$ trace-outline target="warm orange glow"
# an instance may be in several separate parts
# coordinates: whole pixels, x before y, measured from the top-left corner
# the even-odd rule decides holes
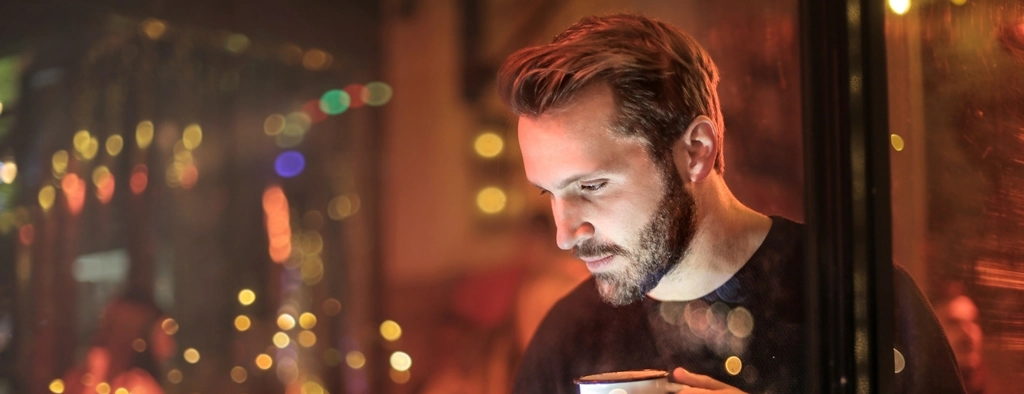
[[[265,370],[269,369],[273,364],[273,359],[269,355],[265,354],[261,354],[256,357],[255,362],[258,368]]]
[[[130,188],[133,193],[137,195],[142,193],[146,189],[148,182],[148,168],[143,164],[139,164],[134,167],[131,174],[130,183]]]
[[[244,367],[239,366],[233,367],[230,374],[233,381],[237,383],[244,383],[247,378],[247,372]]]
[[[180,184],[183,189],[189,189],[193,187],[196,183],[199,175],[197,167],[193,165],[189,165],[184,167],[180,175]]]
[[[282,263],[288,259],[292,251],[291,239],[292,237],[289,219],[288,201],[282,189],[278,186],[269,186],[265,191],[263,195],[263,205],[265,214],[267,231],[269,243],[269,253],[272,261],[278,263]]]
[[[394,370],[394,369],[389,372],[389,374],[392,380],[396,383],[401,384],[405,384],[410,380],[411,374],[408,370],[402,371]],[[612,392],[615,393],[614,389]]]
[[[195,348],[189,348],[184,351],[183,356],[186,362],[193,364],[197,363],[200,359],[200,354]]]
[[[49,388],[51,392],[56,394],[60,394],[64,392],[65,388],[64,382],[60,379],[56,379],[50,382]]]
[[[394,341],[399,339],[402,334],[402,330],[399,324],[392,320],[385,320],[380,326],[379,330],[383,338],[389,341]]]
[[[328,316],[334,316],[341,312],[342,306],[340,302],[336,299],[332,298],[324,301],[323,306],[324,313]]]
[[[401,351],[397,351],[391,354],[390,363],[393,369],[400,371],[406,371],[410,369],[412,362],[411,357],[406,353]]]
[[[183,378],[183,375],[180,370],[176,369],[173,369],[169,371],[167,375],[167,379],[170,383],[177,384],[181,382]]]
[[[361,352],[357,351],[350,351],[346,356],[346,362],[349,367],[355,369],[359,369],[364,366],[366,361],[365,356]]]
[[[282,332],[277,332],[272,336],[272,341],[275,346],[279,348],[284,348],[288,346],[291,342],[290,338],[286,333]]]
[[[240,315],[235,318],[234,323],[235,326],[238,331],[242,332],[246,331],[250,328],[251,324],[250,319],[244,315]]]
[[[730,356],[725,362],[725,368],[727,372],[731,375],[737,375],[741,372],[742,368],[742,363],[741,359],[735,356]]]
[[[140,352],[140,353],[145,351],[147,347],[146,341],[140,338],[136,338],[132,343],[132,347],[136,352]]]
[[[150,18],[143,21],[141,25],[141,29],[144,35],[151,39],[155,40],[161,38],[166,31],[167,27],[163,21],[155,19]]]
[[[238,297],[240,304],[246,306],[250,305],[254,302],[256,298],[256,293],[249,289],[244,289],[239,292]]]
[[[316,326],[317,320],[316,316],[309,312],[305,312],[300,315],[299,319],[299,323],[302,328],[310,329]]]
[[[298,341],[301,346],[306,347],[312,347],[316,342],[316,335],[311,331],[301,331],[298,336]]]
[[[115,189],[115,178],[107,171],[104,176],[100,177],[97,183],[97,188],[96,195],[99,201],[104,204],[108,203],[112,199]],[[94,172],[94,180],[96,178]],[[106,168],[101,166],[100,168]]]
[[[34,230],[34,226],[31,224],[26,224],[19,229],[19,239],[23,245],[27,246],[32,244],[34,240],[35,231]]]
[[[161,324],[162,328],[167,335],[173,335],[179,330],[179,326],[174,319],[170,318],[166,318]]]
[[[64,176],[61,182],[61,186],[63,190],[69,211],[73,215],[77,215],[82,209],[84,204],[86,184],[82,179],[75,174],[71,173]]]

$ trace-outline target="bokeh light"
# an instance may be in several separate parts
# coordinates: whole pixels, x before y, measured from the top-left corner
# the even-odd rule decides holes
[[[166,318],[161,324],[163,331],[168,335],[174,335],[179,330],[179,326],[177,322],[172,318]]]
[[[246,381],[247,377],[247,373],[246,369],[240,366],[236,366],[232,368],[230,373],[232,380],[237,383],[242,383]]]
[[[406,353],[401,351],[397,351],[391,354],[390,363],[393,369],[400,371],[406,371],[410,369],[412,362],[411,357]]]
[[[355,369],[359,369],[364,366],[366,361],[365,357],[362,352],[356,351],[349,351],[345,357],[346,363],[349,367]]]
[[[273,335],[272,340],[274,345],[279,348],[283,348],[287,347],[290,343],[290,338],[286,333],[282,332],[278,332]]]
[[[78,153],[84,153],[88,148],[89,141],[92,137],[88,130],[80,130],[76,132],[73,138],[73,146]]]
[[[380,106],[386,104],[392,98],[393,92],[392,87],[383,82],[371,82],[366,85],[362,93],[362,99],[368,106]]]
[[[266,218],[266,225],[268,234],[269,244],[268,248],[271,259],[276,263],[281,263],[287,260],[292,251],[291,238],[291,230],[289,220],[289,211],[287,199],[282,190],[279,186],[270,186],[265,191],[263,195],[263,205]]]
[[[69,157],[67,151],[63,150],[59,150],[53,154],[52,159],[52,167],[54,174],[58,176],[63,174],[67,168]]]
[[[314,381],[306,381],[302,386],[301,390],[301,394],[325,394],[326,392],[322,386],[318,383]]]
[[[324,313],[328,316],[334,316],[341,312],[342,307],[341,303],[337,299],[331,298],[323,301],[323,307]]]
[[[393,382],[400,384],[405,384],[410,380],[411,374],[408,370],[402,371],[392,369],[389,371],[389,375]],[[618,394],[613,392],[609,394]]]
[[[201,127],[197,124],[190,124],[184,129],[182,137],[182,142],[184,147],[189,150],[194,150],[200,145],[202,141],[203,135]]]
[[[279,154],[275,160],[275,170],[278,175],[287,178],[291,178],[301,174],[305,167],[306,162],[304,157],[299,151],[289,150]]]
[[[289,314],[285,313],[280,315],[277,319],[277,324],[280,329],[285,331],[290,330],[295,327],[296,322],[293,316]]]
[[[236,34],[230,34],[225,41],[225,49],[232,53],[237,54],[243,52],[248,48],[250,44],[250,40],[246,36],[242,34],[234,33]]]
[[[357,213],[360,207],[360,199],[358,195],[354,193],[336,197],[329,202],[327,211],[330,218],[334,220],[340,220],[351,216]]]
[[[745,307],[738,307],[729,312],[727,319],[727,327],[730,332],[733,335],[738,338],[746,338],[751,334],[754,327],[754,321],[753,316]]]
[[[26,224],[21,226],[19,230],[19,239],[21,243],[27,246],[33,244],[35,232],[33,224]]]
[[[311,329],[316,326],[317,322],[317,318],[314,314],[307,312],[300,314],[299,323],[302,328],[307,329]]]
[[[349,93],[343,90],[334,89],[324,93],[319,101],[319,109],[325,113],[331,115],[337,115],[346,111],[350,106],[352,102]]]
[[[358,84],[350,84],[343,89],[348,95],[350,99],[350,108],[360,108],[366,104],[363,98],[363,92],[366,88],[362,85]]]
[[[475,139],[474,148],[477,154],[486,158],[492,158],[498,156],[502,151],[504,147],[504,141],[500,136],[492,132],[486,132],[481,134]]]
[[[130,188],[133,194],[141,194],[146,188],[148,184],[148,168],[143,164],[138,164],[132,169],[130,180]]]
[[[327,114],[321,109],[320,100],[313,99],[304,103],[301,109],[303,113],[308,115],[312,123],[319,123],[327,118]]]
[[[95,388],[95,392],[98,394],[109,394],[110,392],[110,386],[109,384],[105,382],[100,382]]]
[[[251,305],[255,301],[256,297],[255,292],[249,289],[244,289],[239,292],[238,297],[240,304],[246,306]]]
[[[897,134],[891,134],[890,139],[892,147],[897,151],[902,151],[905,147],[905,143],[902,137]]]
[[[476,200],[478,208],[486,214],[495,214],[504,210],[507,203],[507,198],[505,193],[502,189],[495,187],[487,187],[478,192]]]
[[[741,359],[736,356],[730,356],[725,362],[725,368],[727,372],[731,375],[737,375],[741,372],[742,368],[742,363]]]
[[[285,125],[285,119],[283,115],[277,114],[273,114],[268,116],[264,122],[264,131],[266,135],[273,136],[278,135],[284,129]]]
[[[127,389],[123,387],[119,387],[121,388],[117,388],[114,392],[114,394],[131,394],[131,392]]]
[[[959,6],[966,4],[967,0],[951,0],[952,4]]]
[[[238,315],[234,321],[234,325],[237,330],[241,332],[247,331],[251,326],[251,320],[247,316],[243,315]]]
[[[157,19],[150,18],[145,20],[141,23],[141,29],[143,33],[149,38],[154,40],[158,39],[163,36],[167,28],[166,23],[162,21]]]
[[[171,383],[176,384],[180,383],[183,379],[183,375],[180,370],[176,369],[172,369],[168,372],[167,376],[167,380]]]
[[[64,383],[61,379],[56,379],[52,381],[51,381],[49,385],[49,390],[53,393],[59,394],[64,392],[65,388]]]
[[[288,134],[289,130],[287,126],[295,126],[297,131],[292,131],[289,133],[301,135],[305,133],[310,127],[312,123],[312,120],[308,114],[303,111],[296,111],[288,114],[285,119],[285,129],[282,131]]]
[[[382,337],[389,341],[395,341],[399,339],[402,334],[402,330],[399,324],[392,320],[386,320],[381,324],[379,329]]]
[[[302,58],[302,63],[305,68],[312,71],[324,70],[329,67],[333,61],[333,59],[331,55],[319,49],[311,49],[306,51]]]
[[[112,176],[110,170],[105,166],[101,165],[96,167],[93,171],[92,176],[92,180],[94,184],[98,187],[106,181]]]
[[[273,359],[269,355],[265,354],[260,354],[255,358],[255,363],[257,367],[263,370],[266,370],[272,367],[273,363]]]
[[[189,164],[183,167],[180,174],[179,180],[180,186],[184,189],[189,189],[193,187],[197,182],[199,177],[198,168],[194,165]]]
[[[105,147],[107,152],[110,156],[116,156],[122,151],[124,142],[123,138],[119,135],[115,134],[108,137],[105,143]]]
[[[193,364],[197,363],[200,359],[200,353],[196,349],[192,348],[187,348],[183,353],[183,357],[187,363]]]
[[[147,347],[146,341],[140,338],[136,338],[132,343],[132,348],[137,352],[141,353],[145,351]]]
[[[278,379],[287,386],[291,386],[298,378],[299,372],[297,363],[295,359],[288,357],[278,359],[277,375]]]
[[[889,0],[888,2],[890,7],[894,13],[901,15],[905,14],[909,9],[911,5],[911,0]]]
[[[154,133],[154,124],[150,121],[146,120],[139,123],[136,128],[136,141],[139,148],[144,149],[148,147],[151,143],[153,139]]]
[[[301,331],[298,336],[298,342],[301,346],[306,347],[311,347],[315,345],[316,341],[316,335],[311,331]]]
[[[61,181],[61,187],[63,191],[68,208],[72,215],[76,215],[80,212],[84,204],[86,184],[77,174],[69,173],[64,176]]]
[[[50,185],[47,185],[40,189],[38,196],[38,200],[40,205],[44,211],[48,211],[52,206],[54,202],[56,195],[56,191],[54,187]]]
[[[0,114],[4,113],[3,112],[3,104],[4,103],[0,102]]]
[[[7,160],[0,164],[0,181],[6,184],[12,184],[16,178],[18,173],[18,169],[17,164],[11,160]]]

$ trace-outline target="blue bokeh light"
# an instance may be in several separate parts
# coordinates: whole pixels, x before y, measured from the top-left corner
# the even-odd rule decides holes
[[[286,178],[291,178],[301,174],[305,167],[305,158],[301,153],[293,150],[288,150],[279,154],[275,161],[275,169],[277,174]]]

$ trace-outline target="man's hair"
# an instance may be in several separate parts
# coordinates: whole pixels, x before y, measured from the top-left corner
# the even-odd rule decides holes
[[[709,116],[716,128],[719,148],[714,167],[720,174],[724,169],[723,141],[724,127],[717,91],[719,76],[718,69],[706,51],[691,37],[679,29],[664,22],[633,14],[616,14],[605,16],[584,18],[556,36],[550,44],[521,49],[510,56],[498,72],[498,91],[503,101],[518,116],[537,117],[552,109],[557,109],[571,103],[575,94],[588,87],[604,83],[611,88],[617,108],[613,128],[622,135],[642,137],[654,161],[664,166],[672,164],[671,148],[692,121],[699,115]]]

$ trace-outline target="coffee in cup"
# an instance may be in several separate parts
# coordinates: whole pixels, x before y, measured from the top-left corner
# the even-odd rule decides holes
[[[668,372],[660,370],[636,370],[634,371],[624,371],[610,372],[584,376],[576,379],[575,382],[578,386],[580,394],[665,394],[681,390],[681,385],[668,382]]]

